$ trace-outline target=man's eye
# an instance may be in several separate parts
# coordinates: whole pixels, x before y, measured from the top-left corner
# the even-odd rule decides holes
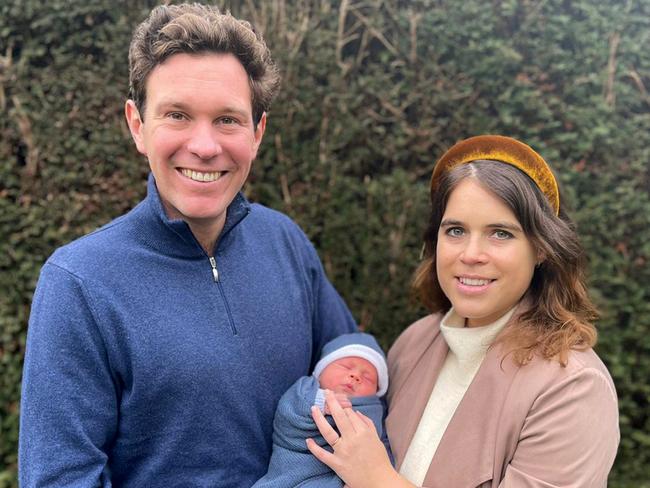
[[[167,117],[172,119],[173,120],[184,120],[184,114],[183,114],[179,112],[169,112],[171,113],[167,114]]]
[[[222,117],[220,120],[222,124],[229,125],[231,125],[237,123],[237,120],[232,117]]]

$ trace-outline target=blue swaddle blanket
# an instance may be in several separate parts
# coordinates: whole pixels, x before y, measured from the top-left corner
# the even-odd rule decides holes
[[[330,447],[320,434],[311,415],[311,408],[314,403],[319,387],[318,380],[313,376],[305,376],[296,381],[280,399],[274,419],[273,448],[267,474],[253,485],[253,488],[343,488],[343,482],[329,467],[322,463],[309,452],[304,441],[308,438],[313,438],[317,444],[331,451]],[[385,437],[382,430],[383,404],[377,395],[361,397],[354,397],[350,399],[354,409],[364,414],[372,420],[380,436]],[[333,420],[328,416],[328,420],[333,424]]]

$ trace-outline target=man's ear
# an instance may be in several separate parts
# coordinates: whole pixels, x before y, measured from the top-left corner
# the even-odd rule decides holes
[[[144,143],[143,130],[143,122],[139,112],[133,100],[129,99],[125,105],[125,114],[128,126],[133,139],[136,145],[137,150],[142,154],[146,156],[147,154],[146,148]]]
[[[253,145],[254,155],[253,159],[256,157],[258,149],[261,143],[265,131],[267,116],[265,111],[261,117],[255,128],[254,133],[254,138]]]

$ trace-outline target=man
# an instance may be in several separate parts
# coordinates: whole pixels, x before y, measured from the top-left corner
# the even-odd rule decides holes
[[[285,215],[247,202],[240,192],[265,132],[267,108],[278,87],[278,75],[263,40],[244,22],[197,4],[157,7],[135,32],[129,52],[131,94],[124,111],[137,149],[148,159],[151,171],[147,197],[132,211],[92,233],[57,250],[44,265],[32,305],[24,369],[19,456],[20,486],[102,487],[249,487],[266,472],[271,448],[272,419],[278,399],[295,380],[309,372],[324,343],[356,328],[349,312],[325,276],[316,253],[303,233]]]

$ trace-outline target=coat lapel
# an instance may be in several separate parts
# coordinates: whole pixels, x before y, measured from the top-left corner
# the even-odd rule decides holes
[[[492,480],[495,476],[500,477],[501,467],[495,465],[495,447],[505,399],[517,369],[512,360],[508,358],[501,362],[502,356],[498,347],[489,350],[480,368],[458,407],[441,440],[425,478],[425,486],[437,487],[450,486],[463,487],[476,487],[487,481]]]
[[[397,373],[400,377],[394,379],[396,384],[401,384],[400,389],[391,393],[390,412],[386,420],[386,427],[388,435],[391,440],[391,449],[396,461],[396,466],[398,470],[414,435],[448,351],[448,346],[440,334],[437,322],[430,324],[431,328],[428,334],[417,343],[412,345],[412,350],[400,352],[405,356],[416,359],[401,365]]]
[[[489,349],[477,373],[460,403],[445,432],[437,449],[424,481],[424,486],[431,488],[497,486],[512,453],[510,447],[516,446],[516,436],[511,432],[504,431],[502,426],[513,424],[508,419],[516,405],[506,405],[509,392],[519,368],[509,355],[504,358],[504,351],[499,345]],[[439,329],[440,315],[432,315],[413,324],[414,330],[409,341],[399,345],[389,359],[391,366],[391,380],[397,389],[389,392],[390,411],[385,423],[398,471],[414,435],[448,352],[448,347]],[[519,315],[527,309],[526,302],[522,302],[504,330],[516,325]]]

